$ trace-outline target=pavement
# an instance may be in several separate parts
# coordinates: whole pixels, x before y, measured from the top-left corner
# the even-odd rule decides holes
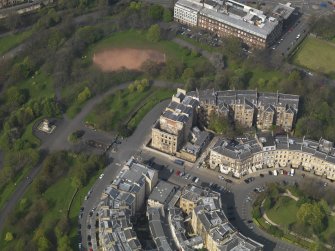
[[[84,207],[83,214],[81,219],[79,219],[79,224],[81,224],[81,228],[82,244],[84,250],[88,250],[88,245],[87,236],[90,235],[92,239],[92,244],[94,249],[95,245],[94,240],[96,234],[95,221],[94,217],[89,216],[89,212],[91,212],[93,208],[96,208],[100,200],[101,195],[104,190],[115,178],[127,160],[137,152],[141,148],[143,144],[151,134],[151,128],[154,123],[161,114],[166,107],[170,101],[166,100],[158,104],[154,109],[149,112],[141,122],[138,127],[133,134],[129,138],[122,140],[122,143],[118,147],[118,151],[115,153],[109,152],[108,155],[112,162],[106,167],[104,171],[104,175],[102,179],[98,179],[91,189],[91,193],[87,200],[85,200],[82,206]],[[90,223],[91,229],[86,228]]]
[[[297,16],[296,20],[292,24],[292,25],[288,27],[276,44],[271,46],[270,48],[274,55],[280,56],[284,58],[288,56],[296,47],[298,44],[302,42],[309,32],[308,17],[304,14],[300,16]]]

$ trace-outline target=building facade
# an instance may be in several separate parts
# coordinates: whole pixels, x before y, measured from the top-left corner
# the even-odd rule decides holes
[[[105,251],[116,250],[143,250],[132,225],[131,218],[138,212],[144,209],[145,202],[151,192],[158,182],[158,173],[139,163],[133,158],[131,158],[112,182],[104,191],[101,197],[101,200],[97,209],[98,213],[99,229],[99,238],[101,250]]]
[[[200,110],[199,121],[205,128],[208,124],[208,118],[211,113],[214,112],[222,115],[228,119],[232,119],[236,122],[245,127],[250,127],[255,126],[259,129],[264,130],[269,130],[274,125],[282,127],[286,131],[291,131],[296,121],[299,103],[299,96],[295,95],[278,93],[263,93],[252,90],[229,90],[225,91],[205,90],[198,90],[188,93],[188,95],[198,98],[200,103]]]
[[[246,44],[252,47],[264,48],[267,47],[275,42],[281,34],[282,30],[282,20],[284,20],[280,15],[284,15],[287,20],[292,13],[291,11],[279,12],[277,7],[276,16],[266,16],[263,12],[259,10],[232,0],[179,0],[175,3],[174,10],[174,20],[192,27],[196,26],[214,33],[220,37],[229,37],[227,36],[237,37]]]
[[[335,180],[335,150],[332,142],[322,139],[318,142],[305,139],[290,138],[287,136],[273,136],[269,135],[265,136],[255,134],[255,138],[241,138],[237,140],[231,140],[221,139],[217,141],[215,145],[210,151],[209,164],[211,169],[218,168],[220,172],[227,174],[231,173],[238,178],[263,168],[272,167],[278,168],[282,167],[303,168],[304,170],[314,172],[314,174],[325,177],[331,180]]]
[[[182,194],[181,198],[186,197],[185,199],[193,202],[194,206],[190,213],[186,212],[184,208],[180,208],[191,216],[191,224],[194,234],[200,237],[203,241],[203,246],[210,251],[233,250],[258,251],[263,250],[263,245],[241,235],[228,220],[222,209],[221,201],[221,197],[219,193],[211,191],[207,189],[192,185],[185,187],[186,193]]]
[[[151,146],[156,149],[169,154],[174,155],[181,149],[183,145],[187,142],[193,125],[196,120],[196,111],[198,106],[198,102],[197,98],[186,96],[186,91],[181,89],[177,89],[177,94],[172,97],[172,100],[168,106],[162,114],[159,119],[154,125],[152,129],[152,137]]]

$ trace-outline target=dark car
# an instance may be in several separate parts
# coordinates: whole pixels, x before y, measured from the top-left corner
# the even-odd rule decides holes
[[[233,221],[237,219],[234,217],[229,217],[228,219],[229,221]]]
[[[87,227],[89,229],[91,229],[91,225],[89,223]]]
[[[253,220],[249,220],[246,222],[250,223],[253,223]]]
[[[93,213],[91,210],[89,213],[90,218],[91,216],[92,218]]]
[[[233,183],[233,181],[229,179],[225,179],[226,182],[229,183]]]
[[[249,178],[247,179],[245,179],[244,182],[248,184],[250,182]]]
[[[268,171],[269,175],[272,175],[274,173],[272,171]]]
[[[88,235],[87,238],[88,241],[91,241],[91,235]]]
[[[260,176],[261,177],[263,178],[264,176],[265,175],[261,173]]]

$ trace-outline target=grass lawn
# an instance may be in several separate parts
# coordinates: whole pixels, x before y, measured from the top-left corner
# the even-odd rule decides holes
[[[149,111],[156,105],[161,101],[168,98],[171,98],[172,96],[175,92],[175,90],[169,89],[156,89],[152,94],[146,101],[146,103],[140,108],[129,122],[128,127],[132,129],[135,129],[140,122]]]
[[[188,51],[177,44],[171,41],[166,40],[162,40],[157,43],[148,41],[146,38],[146,31],[129,30],[128,31],[116,33],[102,40],[90,48],[88,52],[89,56],[86,58],[91,58],[94,52],[108,48],[116,47],[117,48],[132,48],[155,49],[165,53],[167,59],[182,60],[189,68],[197,64],[202,61],[208,61],[203,57],[195,57],[191,55],[186,53]]]
[[[121,90],[105,98],[101,103],[94,107],[92,111],[87,116],[85,120],[86,121],[91,124],[94,124],[96,128],[107,131],[111,131],[115,130],[120,123],[126,123],[131,113],[136,111],[139,106],[144,105],[142,109],[135,116],[130,122],[130,125],[136,126],[143,117],[153,106],[159,100],[166,98],[171,96],[172,91],[167,92],[161,89],[152,87],[142,92],[135,91],[130,93],[128,89]],[[149,102],[150,102],[147,106],[146,99],[150,97]]]
[[[327,238],[331,233],[335,232],[335,216],[332,216],[327,219],[329,219],[328,222],[328,226],[326,230],[322,233],[322,237],[326,239],[327,239]]]
[[[50,97],[54,96],[55,93],[51,83],[51,78],[46,74],[40,71],[37,71],[34,75],[18,84],[19,87],[22,88],[28,89],[31,97],[35,99],[43,98],[46,97]]]
[[[15,34],[0,38],[0,55],[4,54],[6,52],[15,47],[31,36],[32,32],[32,30],[28,30],[23,32]]]
[[[279,199],[274,206],[274,207],[267,211],[266,212],[267,216],[274,222],[278,224],[283,227],[287,227],[292,223],[293,223],[297,220],[296,215],[298,208],[295,201],[289,197],[283,196],[279,198]]]
[[[327,74],[335,73],[335,43],[329,42],[318,38],[308,37],[301,45],[300,49],[296,53],[293,58],[293,62],[298,65],[302,66],[315,71]]]
[[[20,174],[15,181],[10,182],[1,192],[0,201],[0,208],[1,210],[7,200],[9,200],[9,199],[14,191],[16,190],[16,184],[20,184],[21,181],[26,178],[27,175],[30,169],[31,168],[25,168]]]
[[[67,210],[72,197],[75,192],[75,188],[71,184],[70,176],[66,175],[48,188],[43,195],[48,201],[51,205],[47,213],[42,216],[41,226],[45,226],[45,229],[50,229],[54,224],[60,218],[67,213]],[[69,217],[71,224],[70,236],[71,244],[73,250],[77,250],[78,246],[78,237],[77,233],[78,225],[78,217],[80,208],[83,202],[84,198],[87,193],[91,188],[98,177],[102,171],[102,170],[91,176],[88,185],[80,189],[77,193],[74,199],[70,210]],[[34,200],[34,195],[31,186],[26,193],[24,197],[29,200]],[[6,243],[2,237],[0,240],[0,248],[6,246]],[[12,229],[14,226],[7,226],[6,229]]]

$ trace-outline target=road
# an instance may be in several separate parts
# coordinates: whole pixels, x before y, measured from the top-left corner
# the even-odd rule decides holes
[[[151,132],[151,128],[153,124],[157,119],[170,101],[167,100],[160,103],[152,110],[145,117],[141,122],[133,134],[119,145],[117,153],[109,153],[109,158],[112,159],[112,163],[105,168],[104,172],[104,176],[102,179],[98,179],[91,189],[92,192],[87,200],[83,204],[84,209],[82,218],[80,221],[81,226],[82,244],[85,250],[87,249],[87,236],[91,235],[93,240],[95,233],[95,225],[94,220],[92,221],[89,213],[93,208],[97,207],[97,205],[100,200],[101,195],[104,190],[116,176],[119,172],[123,164],[141,148],[143,144],[150,136]],[[91,229],[86,228],[89,223],[91,225]],[[92,240],[93,246],[94,248],[94,243]]]
[[[97,230],[95,227],[95,211],[91,219],[89,213],[92,209],[97,207],[102,191],[109,185],[121,168],[121,165],[131,156],[135,156],[143,160],[150,160],[154,162],[154,167],[159,166],[165,166],[159,173],[160,178],[181,186],[191,183],[191,179],[187,180],[181,177],[175,176],[176,170],[183,171],[195,177],[199,177],[200,181],[198,184],[208,185],[210,183],[216,183],[221,187],[222,197],[225,212],[228,216],[232,212],[227,212],[228,207],[234,207],[233,213],[236,220],[231,222],[241,233],[261,243],[265,246],[264,250],[287,251],[299,251],[304,249],[278,239],[268,234],[247,221],[252,219],[251,212],[251,202],[246,201],[246,197],[255,198],[256,194],[253,191],[254,188],[265,185],[266,183],[285,180],[289,182],[299,182],[302,180],[301,171],[297,170],[295,177],[287,176],[273,176],[267,174],[268,169],[260,171],[266,173],[264,178],[258,177],[259,172],[253,175],[257,175],[256,180],[249,184],[244,183],[243,180],[233,180],[232,185],[219,179],[217,174],[213,175],[213,171],[201,168],[197,168],[193,165],[188,164],[184,167],[174,163],[174,157],[155,151],[150,150],[142,144],[147,141],[150,130],[150,126],[155,120],[155,116],[158,117],[165,105],[161,104],[141,122],[134,135],[130,137],[127,141],[122,143],[117,153],[111,155],[113,162],[105,171],[104,177],[96,182],[92,189],[92,192],[89,198],[83,205],[85,209],[83,217],[80,221],[83,247],[87,250],[87,234],[92,237],[93,251],[97,248],[94,236]],[[87,229],[87,224],[91,224],[91,230]]]
[[[274,45],[270,48],[272,49],[274,54],[278,54],[279,56],[286,57],[292,52],[299,43],[303,41],[303,40],[307,35],[309,31],[309,27],[307,17],[303,14],[283,35],[279,41]]]
[[[173,163],[174,157],[168,156],[164,154],[146,150],[142,150],[141,155],[143,159],[150,159],[159,165],[167,167],[160,176],[160,178],[166,179],[173,183],[182,186],[191,182],[191,180],[186,180],[175,175],[176,170],[184,171],[192,175],[192,177],[198,177],[201,181],[197,183],[205,182],[205,184],[214,183],[227,190],[221,194],[225,213],[230,217],[227,208],[232,207],[234,208],[233,213],[236,220],[232,221],[232,224],[243,234],[261,243],[265,246],[264,250],[287,251],[300,251],[304,249],[276,238],[259,229],[252,224],[252,229],[247,221],[252,219],[251,212],[251,202],[246,201],[246,197],[255,198],[256,194],[253,189],[271,182],[286,180],[289,182],[299,182],[302,180],[301,171],[297,170],[295,177],[287,176],[275,176],[267,174],[268,169],[253,174],[256,180],[251,183],[247,184],[241,180],[232,179],[230,176],[229,179],[233,180],[232,185],[219,179],[217,174],[210,170],[187,165],[185,168]],[[261,172],[265,173],[265,177],[261,178],[257,175]],[[168,170],[173,169],[173,174]],[[312,176],[317,179],[319,177]]]
[[[129,83],[125,83],[118,86],[114,87],[103,93],[89,100],[78,114],[72,119],[70,119],[65,116],[62,122],[58,128],[56,128],[55,132],[42,143],[40,149],[47,152],[51,152],[61,150],[68,150],[72,148],[68,141],[67,138],[69,134],[78,129],[82,129],[89,130],[84,127],[84,119],[93,108],[97,104],[105,97],[113,93],[118,90],[126,88]],[[20,199],[21,199],[31,183],[31,181],[35,178],[43,165],[39,164],[30,171],[28,175],[29,179],[24,179],[21,183],[17,184],[17,187],[15,191],[12,195],[9,201],[6,202],[0,212],[0,233],[2,232],[5,221],[13,210]],[[175,88],[180,87],[180,84],[161,81],[154,81],[153,85],[157,87],[164,87]],[[112,141],[112,136],[102,132],[93,132],[90,130],[91,137],[104,138],[109,137]],[[125,156],[131,156],[134,149],[131,144],[124,144],[128,147],[122,152]],[[147,130],[151,129],[151,124],[147,126]],[[135,135],[141,134],[138,131]]]

